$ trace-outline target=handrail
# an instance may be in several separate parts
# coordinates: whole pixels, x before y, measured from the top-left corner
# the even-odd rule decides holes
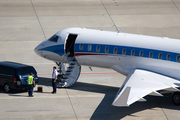
[[[70,46],[67,51],[68,52],[64,54],[64,56],[61,62],[55,64],[59,65],[58,66],[61,72],[62,64],[64,63],[65,57],[70,64],[70,60],[71,62],[75,57],[76,56],[71,57],[73,58],[69,60],[68,57],[71,53],[70,52],[69,53],[70,49],[74,43],[72,42]],[[65,52],[66,52],[66,48],[65,47]]]
[[[64,57],[61,62],[62,64],[66,56],[67,59],[67,56],[71,53],[69,52],[64,54]]]

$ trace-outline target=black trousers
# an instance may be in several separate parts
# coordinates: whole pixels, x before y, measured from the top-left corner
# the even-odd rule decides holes
[[[28,85],[28,95],[31,96],[33,95],[33,87],[35,86],[31,85]]]
[[[56,93],[56,89],[57,85],[56,87],[56,82],[53,81],[56,79],[52,79],[52,81],[53,93]]]

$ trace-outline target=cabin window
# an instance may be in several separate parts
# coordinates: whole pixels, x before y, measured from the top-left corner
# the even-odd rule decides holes
[[[109,51],[109,47],[106,46],[105,49],[105,53],[108,53]]]
[[[79,47],[80,50],[83,50],[83,44],[80,44]]]
[[[170,60],[171,55],[169,53],[167,56],[167,60]]]
[[[123,49],[122,51],[122,55],[126,55],[126,49]]]
[[[176,61],[179,62],[180,61],[180,57],[179,54],[176,58]]]
[[[88,51],[91,51],[92,47],[92,45],[88,45]]]
[[[117,50],[119,50],[115,47],[113,51],[114,54],[117,54]]]
[[[153,52],[150,52],[149,54],[149,58],[153,58]]]
[[[143,57],[143,51],[140,51],[139,56],[142,57]]]
[[[131,56],[134,56],[135,54],[135,50],[131,50]]]
[[[54,35],[50,38],[49,37],[49,41],[56,42],[58,41],[58,36]]]
[[[158,58],[158,59],[162,59],[162,53],[159,53]]]
[[[99,45],[96,47],[96,51],[99,52],[100,52],[100,46]]]

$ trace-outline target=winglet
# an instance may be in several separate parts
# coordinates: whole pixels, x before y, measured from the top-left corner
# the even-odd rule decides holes
[[[124,93],[120,94],[117,96],[112,104],[114,106],[130,106],[127,104],[129,93],[130,93],[131,87],[127,87],[123,92]]]

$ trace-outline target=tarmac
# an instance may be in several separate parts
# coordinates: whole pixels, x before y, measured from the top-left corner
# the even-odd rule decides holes
[[[49,120],[53,119],[70,120],[152,120],[176,120],[180,119],[180,106],[173,105],[170,94],[165,95],[165,97],[160,97],[146,96],[147,102],[137,102],[128,107],[115,107],[111,105],[115,96],[126,77],[112,70],[92,67],[92,72],[88,66],[82,66],[82,73],[76,84],[69,88],[57,88],[57,94],[52,94],[51,79],[52,68],[56,64],[53,62],[42,58],[34,53],[34,48],[40,43],[50,37],[57,32],[62,29],[70,27],[78,27],[103,30],[116,32],[122,28],[122,32],[128,33],[148,35],[180,39],[180,0],[120,0],[15,0],[0,0],[0,61],[10,61],[22,63],[34,66],[38,73],[40,80],[39,84],[34,88],[34,98],[29,98],[26,91],[14,91],[11,93],[5,93],[1,87],[0,92],[0,119],[5,120]],[[43,92],[37,92],[37,86],[43,86]]]

